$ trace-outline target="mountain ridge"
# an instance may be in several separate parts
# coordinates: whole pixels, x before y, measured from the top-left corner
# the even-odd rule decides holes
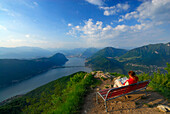
[[[100,50],[90,57],[86,59],[86,66],[92,67],[93,70],[102,70],[104,71],[107,70],[115,72],[115,67],[119,67],[123,70],[122,71],[118,73],[122,73],[130,71],[128,70],[133,70],[139,73],[146,72],[147,72],[151,73],[157,71],[159,68],[163,73],[164,71],[164,67],[165,67],[167,62],[170,63],[170,43],[161,43],[157,44],[151,44],[136,48],[132,49],[128,51],[122,51],[122,53],[118,52],[121,50],[116,50],[118,51],[117,53],[113,51],[108,51],[111,49],[110,47],[105,48]],[[107,67],[102,65],[107,65],[105,64],[109,65]],[[117,63],[114,65],[112,64]],[[115,49],[116,48],[112,48],[113,49]],[[117,54],[119,55],[116,55]],[[118,66],[115,66],[116,65]]]
[[[47,58],[47,57],[35,59],[29,60],[11,59],[0,59],[0,78],[1,78],[0,83],[0,87],[3,86],[10,85],[10,84],[19,82],[25,79],[27,79],[43,72],[47,71],[47,70],[56,66],[62,66],[68,60],[64,55],[60,53],[56,53],[56,54],[52,56]]]

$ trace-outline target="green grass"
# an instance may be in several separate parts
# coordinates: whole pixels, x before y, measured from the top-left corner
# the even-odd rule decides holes
[[[167,63],[167,68],[164,69],[167,70],[167,73],[160,73],[160,71],[157,71],[159,72],[152,74],[154,75],[150,75],[145,73],[141,74],[138,76],[140,81],[149,80],[151,80],[148,86],[150,86],[153,90],[158,92],[164,96],[165,98],[170,99],[170,64]]]
[[[27,113],[31,114],[40,113],[62,113],[66,114],[69,113],[80,113],[80,111],[84,102],[84,99],[86,95],[89,91],[90,89],[88,88],[93,88],[97,85],[101,84],[101,81],[94,79],[92,75],[90,73],[84,80],[84,76],[88,73],[83,72],[79,72],[69,76],[63,77],[38,88],[32,91],[20,98],[16,99],[9,103],[5,105],[0,107],[0,114],[5,114],[9,113],[12,114]]]
[[[75,76],[71,79],[69,80],[71,80],[68,84],[67,88],[62,91],[64,91],[62,97],[61,95],[61,99],[65,99],[61,102],[62,101],[57,98],[58,99],[54,99],[54,105],[58,105],[56,104],[60,103],[60,105],[55,107],[54,110],[51,110],[50,113],[56,113],[58,114],[63,113],[65,114],[70,113],[68,114],[73,113],[80,113],[81,106],[83,105],[84,101],[84,97],[88,91],[88,88],[93,85],[95,85],[95,82],[97,82],[93,77],[93,76],[89,74],[84,80],[84,76],[80,74],[80,75]]]

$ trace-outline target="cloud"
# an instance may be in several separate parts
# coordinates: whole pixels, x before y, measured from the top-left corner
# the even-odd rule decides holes
[[[128,26],[124,25],[118,25],[113,29],[115,30],[122,31],[126,31],[128,28]]]
[[[170,17],[169,13],[170,9],[170,0],[153,0],[149,1],[144,1],[135,11],[125,14],[127,15],[122,16],[121,22],[122,21],[124,20],[137,19],[138,22],[143,23],[148,23],[148,24],[150,23],[154,25],[155,24],[157,24],[170,23]]]
[[[1,6],[0,7],[0,11],[5,12],[7,15],[12,16],[14,17],[15,16],[20,14],[8,9]]]
[[[68,26],[72,26],[72,24],[70,23],[68,23]]]
[[[28,34],[26,34],[25,37],[28,38],[31,36]]]
[[[0,30],[6,30],[8,29],[4,26],[0,25]]]
[[[8,12],[9,10],[5,8],[1,7],[0,6],[0,11]]]
[[[104,10],[104,15],[106,16],[115,15],[117,13],[128,10],[130,6],[126,3],[127,4],[120,4],[120,3],[114,6],[108,7],[103,7],[103,6],[99,8],[102,9]]]
[[[105,7],[104,4],[105,6],[104,0],[85,0],[88,2],[94,5],[96,5],[100,7],[98,8],[104,10],[104,15],[107,16],[113,15],[120,12],[128,10],[130,6],[128,6],[130,5],[126,3],[124,4],[118,3],[117,5],[109,7]]]
[[[36,6],[40,5],[36,2],[34,2],[32,3]]]
[[[141,8],[144,3],[142,3],[135,11],[128,13],[122,17],[125,17],[120,19],[119,18],[119,22],[126,20],[135,19],[139,22],[136,23],[131,25],[122,24],[118,24],[116,27],[113,23],[109,25],[103,25],[105,24],[101,21],[96,21],[95,23],[93,19],[89,19],[85,21],[84,20],[84,25],[83,23],[79,25],[73,26],[72,27],[67,34],[77,38],[83,42],[83,45],[85,45],[88,47],[97,47],[114,46],[127,47],[129,44],[127,43],[131,43],[130,47],[140,46],[151,43],[158,43],[158,40],[164,42],[162,41],[166,42],[169,36],[165,29],[158,26],[162,25],[165,21],[166,22],[170,21],[166,19],[170,18],[168,16],[163,18],[162,17],[158,19],[156,19],[155,15],[161,15],[168,14],[164,10],[161,14],[157,13],[153,13],[149,12],[148,14],[142,13],[141,13],[142,11],[148,8]],[[115,8],[107,7],[102,8],[106,10],[110,9],[114,9]],[[158,4],[160,9],[161,8],[160,4]],[[142,16],[142,15],[147,15],[143,17]],[[166,3],[165,1],[164,6]],[[128,45],[127,46],[123,46],[126,45]]]
[[[100,6],[104,5],[104,4],[103,0],[85,0],[91,4]]]
[[[84,44],[88,45],[89,46],[101,47],[107,45],[107,44],[111,38],[112,39],[113,39],[119,35],[119,34],[128,30],[126,25],[119,25],[115,27],[115,28],[110,25],[103,26],[103,22],[101,21],[99,21],[93,22],[93,19],[88,19],[90,20],[84,21],[84,25],[79,25],[72,27],[72,29],[66,34],[71,35],[74,37],[76,36],[77,37],[82,39]]]

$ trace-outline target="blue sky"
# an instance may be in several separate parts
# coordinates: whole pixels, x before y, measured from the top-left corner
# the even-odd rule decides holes
[[[105,47],[110,46],[118,48],[127,48],[138,47],[144,45],[156,43],[165,43],[170,42],[170,12],[170,0],[0,0],[0,47],[8,47],[29,46],[47,48],[72,48]]]

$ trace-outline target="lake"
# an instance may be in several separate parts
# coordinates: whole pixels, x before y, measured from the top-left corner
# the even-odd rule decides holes
[[[69,75],[79,71],[91,72],[91,68],[89,68],[85,67],[85,59],[81,58],[67,58],[69,59],[64,66],[66,66],[66,68],[60,68],[52,69],[44,73],[31,78],[27,80],[25,80],[19,83],[15,84],[12,85],[7,87],[1,88],[0,89],[0,102],[4,100],[17,95],[24,94],[30,91],[47,83],[57,79],[61,77]]]

